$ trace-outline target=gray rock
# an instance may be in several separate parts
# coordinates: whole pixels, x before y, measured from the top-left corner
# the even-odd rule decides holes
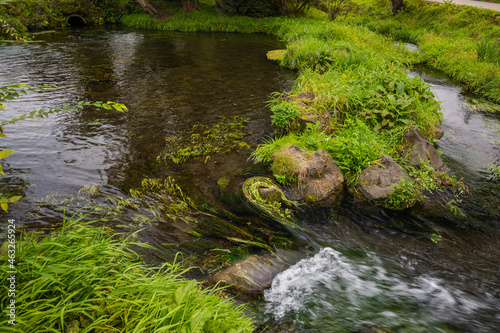
[[[297,145],[293,145],[286,149],[278,152],[273,155],[273,159],[279,158],[284,156],[293,160],[296,167],[293,173],[297,176],[298,182],[294,185],[285,190],[285,194],[289,200],[308,203],[316,203],[323,202],[330,205],[332,200],[336,203],[340,200],[343,189],[344,178],[339,167],[334,162],[331,156],[325,151],[320,149],[313,153],[306,151],[302,151]]]
[[[240,262],[218,273],[208,281],[209,285],[217,285],[228,286],[231,291],[237,293],[241,293],[257,295],[262,294],[264,290],[270,287],[275,276],[297,262],[305,256],[296,252],[278,250],[275,256],[266,255],[264,256],[252,255]]]
[[[407,178],[406,174],[399,164],[397,164],[389,155],[383,155],[380,162],[374,167],[369,167],[362,171],[355,187],[369,200],[384,200],[394,191],[395,187],[394,185],[400,183],[402,179]]]
[[[412,166],[417,167],[426,162],[435,169],[441,169],[444,165],[443,161],[433,145],[423,136],[417,127],[412,127],[409,132],[405,134],[404,139],[406,142],[410,144],[410,147],[404,150],[403,153],[406,157]]]

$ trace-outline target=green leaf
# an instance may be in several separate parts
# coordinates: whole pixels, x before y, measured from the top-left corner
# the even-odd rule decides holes
[[[8,204],[6,203],[0,203],[1,208],[6,212],[8,212]]]
[[[11,155],[15,150],[13,149],[5,149],[7,150],[0,151],[0,159],[6,158],[7,157]]]
[[[21,199],[21,196],[14,196],[9,199],[9,203],[13,203],[19,201],[17,200]]]
[[[3,167],[4,166],[0,165],[0,174],[5,175],[4,170],[3,172]]]

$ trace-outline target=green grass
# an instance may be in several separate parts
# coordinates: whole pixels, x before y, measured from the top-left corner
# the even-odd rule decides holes
[[[413,63],[424,63],[449,75],[464,84],[467,89],[481,94],[493,101],[500,102],[500,68],[497,63],[498,55],[498,40],[500,36],[500,13],[494,11],[466,6],[459,6],[434,3],[428,3],[422,0],[405,0],[406,6],[398,15],[393,17],[390,13],[389,3],[370,0],[356,0],[365,10],[348,15],[348,23],[364,26],[375,32],[397,39],[414,43],[419,46],[420,52],[418,58],[413,59]]]
[[[16,326],[8,325],[7,310],[5,306],[0,322],[0,327],[9,327],[10,332],[205,332],[252,332],[253,325],[251,320],[243,316],[242,309],[223,297],[217,289],[205,290],[195,281],[182,278],[183,271],[178,264],[166,264],[161,267],[150,267],[143,263],[132,249],[133,246],[148,247],[144,244],[136,243],[112,235],[108,228],[91,226],[77,218],[64,223],[62,227],[43,238],[30,234],[24,235],[17,241],[15,266],[16,272]],[[5,244],[2,248],[2,269],[0,275],[4,282],[9,275]],[[10,301],[7,284],[1,286],[0,299],[3,305]]]

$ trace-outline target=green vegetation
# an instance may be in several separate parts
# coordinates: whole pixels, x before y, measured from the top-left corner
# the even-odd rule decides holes
[[[300,228],[297,224],[291,217],[289,208],[295,207],[295,204],[287,199],[280,188],[269,179],[265,177],[253,177],[243,183],[242,188],[246,199],[256,208],[262,213],[272,219],[279,222],[284,225],[294,229]],[[265,189],[273,193],[266,198],[263,198],[259,189]]]
[[[167,147],[161,155],[157,157],[157,161],[165,161],[170,160],[176,164],[180,164],[191,158],[195,157],[204,156],[206,162],[212,155],[223,152],[227,153],[240,151],[250,148],[248,144],[242,141],[243,137],[249,133],[244,132],[247,121],[245,117],[234,117],[229,121],[224,117],[219,117],[220,119],[216,124],[200,124],[196,125],[187,133],[182,137],[171,136],[166,138]]]
[[[16,326],[9,325],[6,307],[0,320],[0,327],[10,327],[10,332],[186,332],[253,332],[253,325],[251,320],[243,316],[242,309],[223,297],[220,289],[202,289],[197,281],[182,279],[183,272],[179,264],[166,264],[160,267],[150,267],[143,263],[131,246],[146,247],[150,246],[113,236],[109,229],[82,222],[78,217],[66,222],[49,236],[41,238],[34,234],[24,235],[17,243],[15,263],[16,267]],[[4,282],[9,277],[6,244],[1,249],[2,267],[0,275]],[[2,305],[7,303],[8,287],[5,283],[0,294]]]
[[[451,76],[465,85],[468,89],[479,93],[496,102],[500,102],[500,69],[495,62],[498,58],[498,40],[500,36],[499,16],[497,12],[479,8],[431,3],[420,0],[406,0],[404,9],[392,17],[388,3],[369,0],[356,0],[365,10],[351,13],[346,20],[351,24],[362,25],[367,27],[371,30],[403,41],[417,44],[420,52],[413,63],[422,62]]]
[[[4,21],[8,24],[9,30],[22,33],[31,32],[42,30],[67,28],[67,26],[65,14],[77,13],[82,14],[85,19],[89,24],[102,25],[106,23],[118,23],[123,14],[133,11],[133,7],[128,6],[130,1],[126,0],[110,0],[106,1],[90,0],[83,1],[71,0],[46,0],[42,1],[32,0],[12,0],[5,3],[0,3],[0,18],[4,20],[0,22],[5,28]],[[5,38],[10,39],[13,37],[0,33],[0,38]]]
[[[395,184],[395,189],[384,202],[384,206],[396,210],[402,210],[411,207],[419,201],[425,198],[425,193],[442,192],[449,190],[454,198],[448,202],[447,205],[451,212],[457,215],[463,214],[458,207],[457,204],[461,203],[461,196],[468,193],[468,188],[461,180],[457,180],[454,176],[449,174],[445,171],[437,171],[433,168],[424,162],[419,169],[413,168],[407,168],[407,173],[411,178],[402,180],[400,184]]]

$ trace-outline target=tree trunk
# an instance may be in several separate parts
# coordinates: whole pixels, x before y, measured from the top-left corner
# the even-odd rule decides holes
[[[198,0],[182,0],[183,6],[183,11],[186,12],[190,12],[198,9]]]
[[[392,4],[392,11],[393,15],[398,14],[396,13],[400,11],[404,4],[404,0],[391,0]]]
[[[137,3],[142,7],[144,11],[150,15],[155,16],[159,14],[158,12],[148,1],[144,0],[136,0]],[[184,0],[183,1],[184,3]]]

